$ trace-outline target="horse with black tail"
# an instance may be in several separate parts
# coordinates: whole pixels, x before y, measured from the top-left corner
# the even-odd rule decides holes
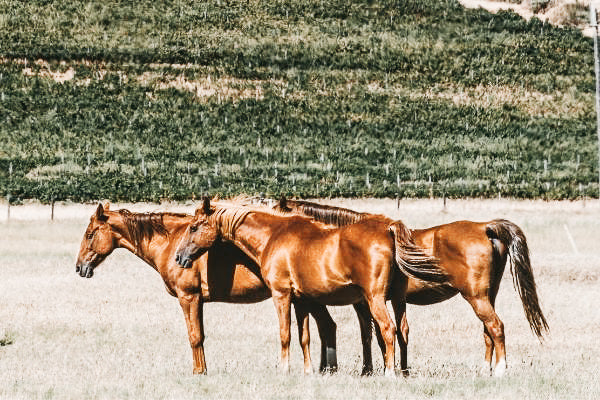
[[[506,359],[504,325],[494,310],[496,297],[507,260],[509,258],[514,286],[519,294],[531,330],[541,339],[544,333],[548,331],[548,325],[540,307],[525,234],[516,224],[504,219],[497,219],[487,222],[458,221],[429,228],[412,230],[411,234],[415,244],[440,261],[440,268],[447,275],[449,282],[444,284],[433,284],[409,277],[406,290],[406,303],[424,305],[437,303],[448,299],[459,293],[470,304],[483,325],[485,344],[485,369],[496,376],[502,376],[506,369]],[[372,214],[310,202],[282,198],[276,208],[281,210],[310,216],[325,223],[340,226],[351,224],[371,218]],[[372,369],[370,348],[371,340],[370,324],[371,319],[365,307],[355,307],[361,319],[361,335],[363,339],[364,371]],[[395,315],[399,330],[398,339],[401,350],[401,360],[406,358],[408,335],[408,325],[400,304],[401,315]],[[393,304],[396,289],[392,284],[391,295]],[[492,355],[496,353],[495,367],[492,371]],[[400,293],[404,292],[404,288],[397,288]]]

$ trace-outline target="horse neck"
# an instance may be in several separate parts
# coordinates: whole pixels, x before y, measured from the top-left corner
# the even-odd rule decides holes
[[[224,239],[233,243],[256,263],[260,266],[260,261],[265,248],[272,235],[273,229],[273,223],[277,221],[277,217],[269,214],[253,212],[245,216],[241,222],[230,232],[224,232],[221,228],[220,233]]]
[[[339,227],[354,224],[371,216],[369,214],[357,212],[349,209],[333,206],[324,205],[305,201],[300,201],[290,200],[287,205],[290,210],[294,213],[311,217],[315,220],[327,224]]]
[[[120,221],[113,226],[119,234],[117,241],[118,247],[125,248],[134,254],[160,272],[162,265],[161,258],[167,255],[168,245],[177,243],[177,239],[182,235],[191,218],[187,218],[163,215],[163,226],[167,235],[156,232],[143,236],[137,240],[133,237],[133,231],[140,228],[138,224],[149,223],[134,219],[130,221],[129,228],[125,221],[125,217],[121,216]]]

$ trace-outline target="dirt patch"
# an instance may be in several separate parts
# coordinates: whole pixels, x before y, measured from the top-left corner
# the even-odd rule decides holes
[[[519,3],[502,1],[480,0],[458,0],[465,8],[482,8],[494,13],[504,10],[512,10],[523,18],[528,20],[534,16],[542,20],[558,26],[575,26],[582,30],[585,36],[592,36],[593,30],[588,26],[589,22],[588,12],[590,3],[596,4],[596,8],[600,8],[600,0],[551,0],[542,7],[537,7],[535,11],[531,0],[524,0]]]
[[[209,75],[200,79],[190,80],[182,75],[176,77],[163,75],[151,72],[146,72],[137,79],[143,85],[152,86],[159,90],[163,90],[173,88],[180,90],[185,90],[194,93],[198,99],[204,99],[216,97],[223,100],[234,101],[252,98],[259,100],[264,99],[264,87],[274,85],[278,87],[285,87],[285,82],[281,80],[247,80],[230,77],[213,78]]]

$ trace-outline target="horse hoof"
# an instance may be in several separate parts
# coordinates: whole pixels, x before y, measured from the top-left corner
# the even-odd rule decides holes
[[[493,372],[492,368],[491,363],[484,362],[481,368],[481,374],[484,376],[492,376],[492,372]]]
[[[363,376],[369,376],[373,375],[373,369],[372,367],[370,368],[363,368],[361,374]]]
[[[390,378],[394,378],[395,376],[395,372],[393,368],[386,368],[384,373],[385,377]]]
[[[193,373],[195,375],[206,375],[207,373],[206,369],[198,368],[194,368]]]
[[[337,369],[338,371],[337,365],[333,366],[327,366],[319,369],[319,372],[324,375],[337,373]]]
[[[494,370],[494,376],[497,377],[503,377],[506,371],[506,361],[503,359],[501,359],[496,365],[495,369]]]
[[[403,369],[402,371],[401,369],[402,376],[405,377],[405,378],[410,376],[409,370],[407,369]]]

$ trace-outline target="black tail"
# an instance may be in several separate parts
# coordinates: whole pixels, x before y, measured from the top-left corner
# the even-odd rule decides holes
[[[486,233],[490,239],[498,239],[507,247],[511,266],[511,272],[513,279],[513,284],[521,299],[525,314],[531,329],[540,339],[549,328],[547,322],[541,310],[538,298],[526,239],[524,234],[518,226],[508,220],[498,219],[490,222],[486,228]]]
[[[390,224],[389,229],[394,239],[395,256],[395,260],[401,271],[410,276],[425,281],[439,283],[445,283],[448,279],[445,273],[439,267],[439,260],[432,256],[427,255],[421,248],[414,243],[412,236],[412,232],[400,221],[396,221]]]

